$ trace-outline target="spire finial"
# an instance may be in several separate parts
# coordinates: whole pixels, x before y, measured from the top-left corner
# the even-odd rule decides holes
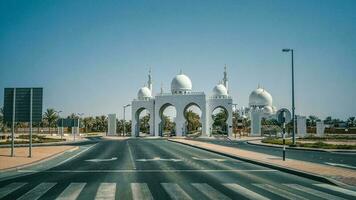
[[[182,70],[181,68],[179,73],[180,75],[183,74]]]
[[[163,94],[163,83],[161,81],[161,84],[160,93]]]

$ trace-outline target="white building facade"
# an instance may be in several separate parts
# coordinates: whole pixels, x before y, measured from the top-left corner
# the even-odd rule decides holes
[[[185,114],[190,106],[197,106],[201,112],[200,120],[201,126],[201,137],[210,137],[212,133],[213,119],[212,117],[214,110],[219,108],[224,109],[228,116],[226,122],[228,136],[232,136],[232,115],[233,117],[232,109],[233,103],[232,99],[229,95],[228,88],[228,82],[226,68],[225,66],[224,76],[221,82],[214,87],[212,95],[208,96],[203,92],[194,92],[192,89],[192,83],[189,77],[182,73],[179,74],[174,77],[171,82],[171,93],[163,93],[162,88],[160,93],[154,96],[152,94],[152,81],[151,72],[149,72],[147,86],[140,88],[137,98],[132,101],[132,136],[136,137],[140,135],[140,113],[145,109],[150,115],[149,123],[150,127],[149,135],[159,137],[163,135],[163,119],[164,121],[163,113],[166,108],[170,106],[174,106],[176,110],[176,117],[173,119],[175,123],[175,136],[186,136],[187,132],[187,121]]]

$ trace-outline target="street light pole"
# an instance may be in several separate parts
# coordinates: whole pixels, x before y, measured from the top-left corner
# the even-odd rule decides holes
[[[61,135],[61,139],[62,141],[63,137],[63,119],[60,118],[60,113],[63,111],[55,111],[60,119],[61,119],[61,134],[60,133],[59,127],[57,125],[57,133]]]
[[[79,117],[78,120],[78,134],[80,137],[80,120],[81,116],[85,115],[83,114],[85,113],[77,113]]]
[[[125,111],[126,107],[132,106],[130,105],[132,104],[128,104],[124,106],[123,107],[123,136],[125,136]]]
[[[295,132],[296,134],[296,125],[295,112],[295,108],[294,91],[294,50],[292,49],[283,49],[282,52],[291,52],[291,59],[292,75],[292,120],[293,124],[292,141],[293,145],[297,144],[296,143]]]

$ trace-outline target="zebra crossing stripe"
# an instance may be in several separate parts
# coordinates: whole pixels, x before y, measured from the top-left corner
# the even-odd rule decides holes
[[[237,184],[230,183],[228,184],[223,184],[223,185],[231,190],[232,190],[245,197],[252,200],[269,200],[269,198],[267,198],[261,195],[246,188]]]
[[[96,195],[95,200],[111,200],[115,199],[116,193],[116,183],[101,183],[97,191]]]
[[[192,199],[178,184],[172,183],[161,183],[161,184],[164,189],[169,195],[173,200],[192,200]]]
[[[40,198],[43,195],[49,190],[57,184],[55,183],[51,183],[45,182],[38,185],[34,188],[23,195],[17,200],[27,200],[31,199],[32,200],[36,200]]]
[[[153,200],[152,194],[151,193],[149,189],[147,184],[145,183],[131,183],[131,187],[133,199],[136,200]]]
[[[221,193],[209,185],[205,183],[192,183],[193,186],[208,198],[214,200],[218,199],[221,200],[230,200],[230,198]]]
[[[346,189],[340,187],[327,184],[312,184],[314,185],[322,188],[331,190],[337,192],[345,194],[351,196],[356,197],[356,191],[354,191]]]
[[[303,197],[280,188],[267,184],[252,184],[262,189],[277,195],[287,199],[294,200],[305,200],[307,199]]]
[[[5,186],[6,187],[0,188],[0,199],[6,196],[14,191],[15,191],[23,186],[27,184],[27,183],[16,182]]]
[[[345,200],[345,199],[334,195],[328,194],[324,192],[319,191],[317,190],[302,186],[303,185],[293,184],[283,184],[291,188],[304,192],[311,194],[315,196],[320,197],[325,199],[336,200]]]
[[[85,187],[86,183],[71,183],[70,185],[66,187],[64,191],[57,197],[57,200],[76,200],[80,193],[83,189]]]

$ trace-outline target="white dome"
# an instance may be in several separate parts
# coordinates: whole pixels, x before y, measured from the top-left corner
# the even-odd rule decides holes
[[[149,88],[145,86],[145,87],[140,88],[138,92],[138,99],[143,100],[141,99],[151,98],[152,96],[151,92]]]
[[[222,96],[227,96],[228,94],[226,87],[222,84],[219,84],[215,86],[213,90],[213,94],[215,97]]]
[[[252,92],[249,97],[249,105],[252,106],[272,106],[272,96],[265,90],[261,88],[257,88],[256,90],[252,91]]]
[[[174,94],[189,92],[192,90],[192,83],[189,77],[183,74],[179,74],[174,77],[171,83],[171,92]]]

